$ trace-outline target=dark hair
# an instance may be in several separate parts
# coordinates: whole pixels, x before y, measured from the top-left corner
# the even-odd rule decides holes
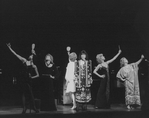
[[[81,55],[84,54],[86,55],[86,60],[88,60],[88,55],[86,51],[84,50],[82,50],[79,55],[79,59],[81,59]]]

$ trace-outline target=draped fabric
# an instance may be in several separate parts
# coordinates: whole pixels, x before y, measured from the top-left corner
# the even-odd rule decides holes
[[[131,64],[130,64],[121,68],[117,74],[117,77],[121,79],[122,79],[126,80],[124,81],[125,87],[125,99],[126,105],[131,105],[135,104],[139,105],[141,104],[140,97],[139,83],[138,80],[138,67],[137,63],[133,63]]]

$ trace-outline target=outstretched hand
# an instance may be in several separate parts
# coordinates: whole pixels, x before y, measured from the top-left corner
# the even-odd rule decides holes
[[[66,49],[68,52],[71,50],[71,47],[68,46]]]
[[[144,55],[141,55],[141,58],[144,59]]]
[[[121,46],[118,46],[119,50],[119,53],[123,52],[122,51],[120,47]]]
[[[33,42],[32,46],[32,50],[36,49],[35,48],[35,44]]]
[[[9,47],[11,47],[11,44],[9,43],[5,44]]]

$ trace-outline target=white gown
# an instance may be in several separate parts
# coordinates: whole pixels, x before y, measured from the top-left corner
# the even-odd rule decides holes
[[[65,77],[67,85],[66,89],[66,93],[73,92],[77,91],[76,90],[75,81],[75,74],[74,76],[75,70],[75,62],[68,61],[70,62],[68,63]]]

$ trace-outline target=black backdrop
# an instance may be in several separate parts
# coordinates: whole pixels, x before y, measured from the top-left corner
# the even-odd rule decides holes
[[[54,61],[57,65],[61,67],[62,72],[65,72],[65,68],[68,61],[67,56],[66,50],[66,46],[71,46],[73,51],[74,51],[78,54],[84,48],[88,53],[89,57],[93,62],[93,68],[96,64],[95,57],[97,53],[103,53],[107,60],[111,58],[117,53],[118,49],[118,45],[120,45],[122,52],[121,56],[113,63],[110,65],[110,69],[116,72],[119,68],[119,59],[123,56],[127,57],[130,62],[137,61],[140,57],[141,54],[144,54],[147,59],[149,59],[149,21],[148,13],[149,11],[149,4],[148,0],[1,0],[0,3],[1,4],[0,11],[1,15],[0,26],[1,35],[0,36],[0,68],[2,68],[5,77],[1,77],[1,93],[4,99],[9,98],[12,83],[12,78],[19,70],[21,65],[18,59],[15,58],[6,47],[6,43],[10,42],[14,50],[23,57],[27,58],[30,53],[31,44],[34,43],[36,44],[36,51],[38,55],[37,61],[37,65],[40,67],[39,63],[43,57],[47,53],[51,53],[54,57]],[[144,68],[141,72],[145,73]]]

